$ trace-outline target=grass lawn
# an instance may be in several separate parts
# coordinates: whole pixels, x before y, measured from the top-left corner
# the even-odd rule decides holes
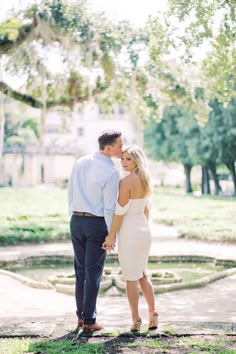
[[[0,215],[0,245],[6,245],[31,242],[42,242],[58,240],[69,238],[69,217],[67,207],[67,190],[56,188],[47,189],[31,188],[0,188],[0,195],[1,206]],[[236,242],[236,199],[230,198],[198,197],[182,195],[165,190],[157,189],[153,196],[153,205],[152,216],[156,222],[176,226],[181,237],[233,242]]]
[[[67,206],[67,191],[64,189],[54,188],[50,189],[28,188],[2,188],[0,191],[1,208],[0,213],[0,245],[15,244],[26,242],[41,242],[57,240],[69,238],[69,218]]]
[[[159,223],[176,226],[180,237],[219,241],[236,242],[236,198],[216,197],[207,196],[199,197],[168,192],[168,190],[161,190],[157,190],[153,197],[153,208],[152,215],[154,220]]]
[[[235,338],[232,336],[209,336],[179,337],[173,337],[158,339],[154,338],[150,339],[139,337],[135,338],[119,337],[87,338],[79,339],[75,341],[69,340],[44,340],[16,339],[4,339],[0,340],[0,352],[6,354],[41,353],[54,354],[58,353],[79,354],[125,354],[142,353],[147,354],[156,353],[171,353],[180,354],[187,353],[195,354],[200,353],[223,354],[235,354]]]

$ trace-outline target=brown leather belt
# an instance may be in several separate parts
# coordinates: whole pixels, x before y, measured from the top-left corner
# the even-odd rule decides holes
[[[85,212],[81,212],[73,211],[73,215],[78,216],[94,217],[98,217],[98,216],[91,213]]]

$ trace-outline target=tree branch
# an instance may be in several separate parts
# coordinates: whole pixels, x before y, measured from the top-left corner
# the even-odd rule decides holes
[[[37,108],[42,108],[42,103],[38,100],[29,95],[20,93],[20,92],[13,90],[10,86],[3,82],[0,82],[0,91],[1,91],[6,95],[16,100],[26,104],[32,107]]]
[[[38,25],[37,15],[33,17],[33,21],[31,24],[23,25],[18,31],[18,36],[17,38],[13,40],[9,40],[7,37],[0,39],[0,55],[7,54],[18,47],[24,42],[28,39],[34,30]]]
[[[0,91],[2,91],[5,95],[14,99],[30,106],[34,108],[40,109],[43,108],[43,103],[39,100],[29,95],[20,93],[20,92],[13,90],[10,86],[3,82],[0,82]],[[75,103],[81,103],[89,100],[89,94],[86,94],[86,95],[78,97],[62,97],[57,100],[50,100],[46,102],[46,107],[48,108],[52,108],[58,106],[63,106],[71,108],[73,108],[73,107]],[[106,88],[101,86],[96,88],[95,88],[92,93],[93,96],[97,95],[103,92]]]

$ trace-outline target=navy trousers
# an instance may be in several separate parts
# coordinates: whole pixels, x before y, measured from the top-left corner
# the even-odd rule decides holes
[[[75,294],[77,311],[76,311],[78,319],[83,319],[85,324],[92,324],[96,322],[96,305],[98,293],[106,255],[106,251],[100,248],[108,233],[108,232],[104,217],[97,217],[77,216],[73,215],[70,224],[71,236],[74,252],[74,265],[76,280]]]

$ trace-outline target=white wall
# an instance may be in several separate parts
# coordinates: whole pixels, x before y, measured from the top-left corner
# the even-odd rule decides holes
[[[98,147],[97,139],[99,134],[106,129],[116,129],[121,131],[126,144],[131,144],[136,142],[136,140],[133,126],[131,122],[128,114],[120,114],[117,107],[115,107],[115,113],[110,115],[104,115],[99,112],[99,106],[94,103],[86,103],[84,106],[76,105],[74,110],[69,118],[70,123],[67,132],[62,134],[54,132],[49,132],[45,134],[44,146],[50,146],[52,145],[64,147],[63,146],[74,148],[76,152],[78,148],[82,154],[93,153],[91,152],[97,151]],[[59,113],[52,112],[48,112],[46,128],[50,129],[53,127],[57,127],[60,132],[61,119]]]
[[[49,184],[56,184],[61,185],[65,179],[69,179],[71,172],[73,166],[76,159],[75,155],[53,155],[31,154],[26,154],[24,157],[20,154],[15,153],[11,154],[4,154],[4,175],[5,177],[4,182],[8,184],[10,179],[12,182],[12,186],[34,186],[38,185],[42,183],[41,169],[43,165],[44,173],[44,183]],[[22,164],[24,164],[24,170],[22,174]]]

